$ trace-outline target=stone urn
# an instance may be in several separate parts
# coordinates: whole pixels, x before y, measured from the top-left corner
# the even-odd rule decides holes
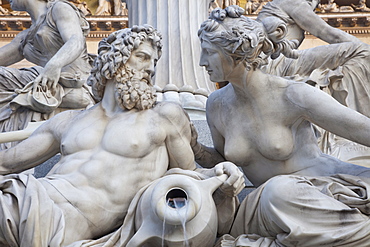
[[[213,192],[227,179],[227,175],[223,175],[203,180],[198,180],[186,175],[178,174],[171,174],[163,177],[152,184],[143,194],[136,209],[135,222],[136,233],[126,246],[129,247],[149,247],[162,246],[175,247],[179,246],[210,247],[214,245],[216,239],[218,220],[216,207],[212,197]]]

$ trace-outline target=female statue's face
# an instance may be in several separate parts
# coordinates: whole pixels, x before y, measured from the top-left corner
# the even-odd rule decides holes
[[[230,75],[234,69],[234,62],[231,56],[227,55],[223,52],[222,48],[217,46],[213,44],[209,41],[204,38],[201,43],[201,47],[200,66],[204,66],[208,73],[211,81],[216,82],[221,82],[228,81]]]

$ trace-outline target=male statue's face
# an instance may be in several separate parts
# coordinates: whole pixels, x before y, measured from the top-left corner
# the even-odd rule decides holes
[[[158,59],[158,51],[157,47],[154,47],[151,42],[147,41],[144,41],[138,48],[133,50],[130,57],[125,64],[127,69],[134,69],[134,70],[143,72],[143,77],[141,78],[134,78],[139,80],[143,79],[148,81],[148,83],[151,83],[151,79],[155,72],[155,67],[157,63]]]
[[[134,108],[140,110],[151,109],[156,101],[156,93],[151,83],[151,79],[155,72],[155,68],[158,58],[158,52],[157,47],[154,47],[151,42],[145,41],[136,49],[132,51],[130,56],[125,65],[125,80],[116,83],[116,99],[123,109],[132,109]]]

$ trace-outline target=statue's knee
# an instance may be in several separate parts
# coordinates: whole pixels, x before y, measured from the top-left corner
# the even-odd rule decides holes
[[[74,109],[86,108],[89,105],[93,105],[94,103],[92,98],[87,91],[83,88],[73,88],[72,90],[63,97],[62,102],[59,107],[63,108]]]
[[[273,205],[283,204],[287,202],[291,202],[293,200],[298,197],[297,193],[300,193],[302,186],[310,186],[309,182],[306,183],[306,179],[297,176],[285,175],[280,175],[282,176],[277,176],[267,181],[264,189],[261,196],[261,200],[263,200]]]

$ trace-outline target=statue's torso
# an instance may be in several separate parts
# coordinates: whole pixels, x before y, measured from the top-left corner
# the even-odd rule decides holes
[[[27,60],[37,65],[44,67],[49,60],[54,56],[65,43],[62,37],[52,16],[52,11],[54,4],[47,11],[47,13],[39,19],[37,23],[33,23],[26,36],[22,42],[20,49]],[[70,64],[64,67],[62,71],[75,72],[79,73],[81,77],[90,72],[91,68],[88,56],[86,46],[84,50],[81,54],[77,59]],[[77,10],[75,10],[81,21],[81,28],[84,29],[83,23],[82,18],[79,14]],[[63,1],[58,4],[67,4],[72,5]]]
[[[264,93],[259,97],[254,100],[242,102],[235,100],[227,100],[233,98],[232,90],[225,90],[220,94],[224,100],[219,106],[215,107],[217,111],[209,115],[220,116],[219,119],[211,120],[219,132],[223,137],[225,142],[222,145],[225,159],[235,163],[237,165],[242,167],[245,173],[252,183],[259,185],[275,175],[298,173],[304,175],[327,175],[332,173],[332,166],[325,164],[327,158],[323,156],[317,144],[317,140],[312,125],[301,115],[299,107],[297,107],[285,97],[286,86],[281,87],[277,86],[276,88],[263,89]]]
[[[111,230],[121,224],[131,201],[139,189],[163,175],[168,168],[169,163],[167,149],[165,145],[166,133],[166,125],[163,120],[154,109],[134,113],[130,112],[123,112],[111,118],[105,116],[99,104],[92,109],[75,117],[71,122],[66,134],[61,140],[61,150],[62,158],[51,173],[44,180],[53,187],[58,188],[58,192],[50,187],[49,194],[54,194],[58,205],[66,204],[65,198],[69,202],[65,209],[69,211],[72,204],[87,219],[97,226],[96,231],[101,231],[100,229]],[[60,200],[60,193],[65,199]],[[106,213],[96,213],[102,211]]]

